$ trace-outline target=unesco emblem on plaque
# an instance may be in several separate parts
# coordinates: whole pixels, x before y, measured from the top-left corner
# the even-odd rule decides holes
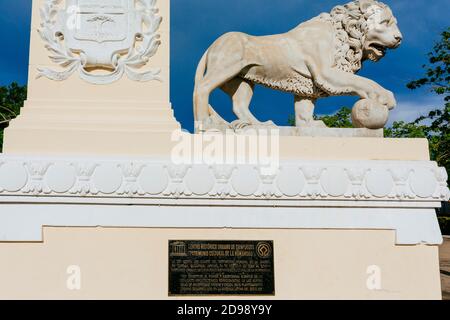
[[[263,242],[259,242],[256,248],[256,251],[259,257],[262,258],[270,258],[272,253],[272,247],[269,243]]]
[[[169,242],[169,296],[175,296],[226,295],[264,295],[268,296],[275,295],[274,256],[274,250],[273,241],[188,241],[178,240]]]
[[[187,256],[187,246],[185,242],[179,241],[175,241],[170,244],[170,256],[175,257],[175,256],[182,257]]]

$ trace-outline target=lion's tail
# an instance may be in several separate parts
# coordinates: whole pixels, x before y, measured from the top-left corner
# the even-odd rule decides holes
[[[206,73],[207,61],[208,51],[206,51],[202,57],[198,65],[195,76],[195,87],[196,89],[199,83],[204,77],[205,71]]]
[[[202,57],[197,68],[195,76],[195,89],[193,90],[197,91],[199,83],[203,80],[207,67],[207,61],[208,51],[206,51],[204,55]],[[211,117],[215,124],[222,125],[228,125],[230,124],[226,121],[219,115],[217,113],[211,105],[209,105],[209,113]],[[194,117],[196,117],[196,113],[194,111]],[[199,119],[195,119],[196,122]]]

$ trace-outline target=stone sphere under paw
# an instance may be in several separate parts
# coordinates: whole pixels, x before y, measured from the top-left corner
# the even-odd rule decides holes
[[[352,119],[354,127],[358,128],[379,129],[384,128],[388,121],[389,117],[389,110],[387,106],[383,105],[378,102],[374,100],[368,99],[360,99],[354,106],[352,112]]]

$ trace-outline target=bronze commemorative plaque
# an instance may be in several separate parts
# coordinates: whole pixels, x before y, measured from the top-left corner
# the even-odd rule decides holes
[[[275,295],[274,266],[274,252],[273,241],[187,241],[180,240],[169,242],[169,296],[184,295]]]

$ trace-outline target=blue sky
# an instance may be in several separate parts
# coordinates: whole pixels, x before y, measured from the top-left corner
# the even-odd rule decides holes
[[[184,128],[192,130],[192,100],[193,80],[198,61],[203,53],[216,38],[227,31],[241,31],[256,35],[262,35],[284,32],[322,12],[329,12],[335,5],[345,3],[345,0],[202,0],[172,0],[171,51],[171,98],[176,116]],[[403,46],[391,52],[378,64],[367,62],[360,74],[373,79],[389,89],[395,92],[399,105],[391,116],[391,120],[412,120],[431,109],[442,105],[440,100],[426,90],[410,91],[405,86],[408,81],[421,77],[423,73],[421,67],[427,60],[426,56],[441,33],[448,25],[449,0],[385,0],[386,4],[390,5],[398,19],[404,38]],[[0,51],[0,86],[14,81],[25,84],[27,77],[31,6],[31,0],[0,0],[1,13],[0,24],[2,47]],[[293,98],[289,95],[258,87],[251,109],[260,120],[272,119],[278,124],[285,125],[289,116],[293,112]],[[343,105],[352,106],[355,98],[327,98],[319,102],[317,113],[322,114],[331,113]],[[212,97],[211,103],[227,120],[233,120],[230,103],[225,95],[217,91]]]

